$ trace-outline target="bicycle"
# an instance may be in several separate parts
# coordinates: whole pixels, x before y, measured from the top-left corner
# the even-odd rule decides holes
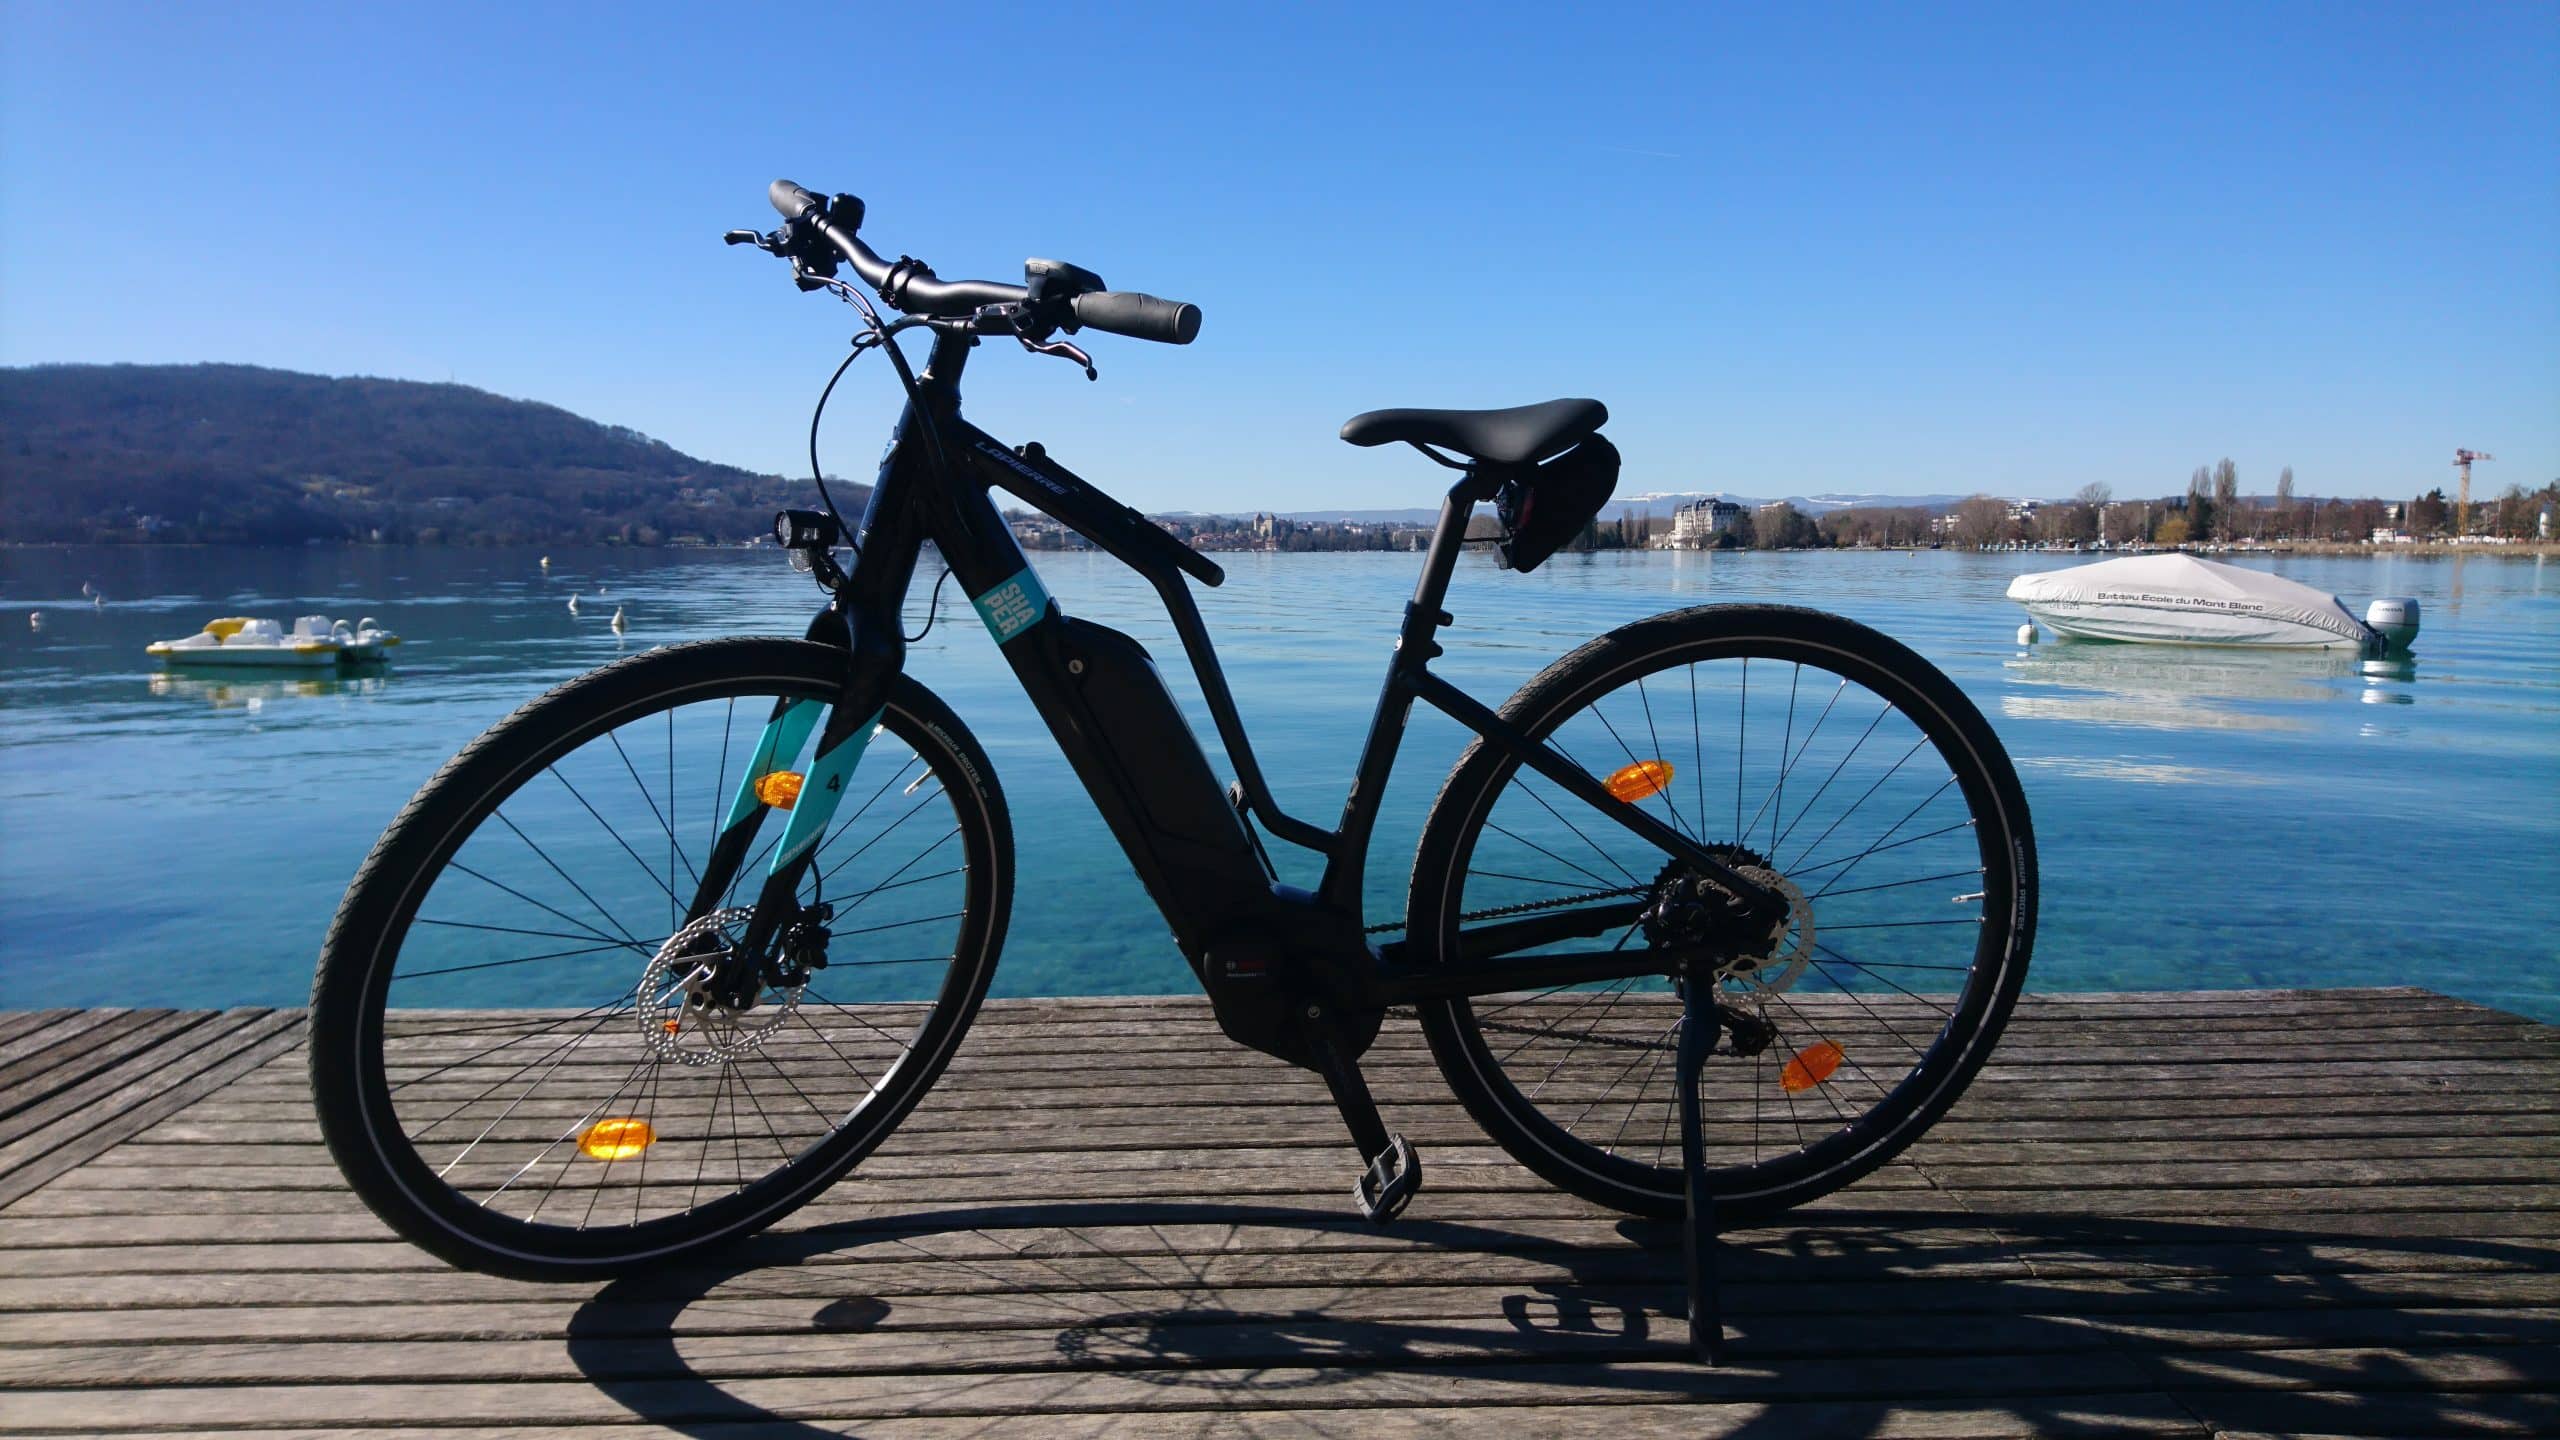
[[[783,512],[774,538],[828,597],[803,639],[722,639],[656,649],[571,680],[499,722],[446,764],[391,823],[352,881],[323,946],[312,997],[311,1084],[328,1147],[358,1195],[401,1235],[458,1266],[531,1279],[596,1279],[657,1265],[764,1227],[811,1199],[881,1144],[941,1074],[985,996],[1009,924],[1014,840],[994,766],[959,718],[906,670],[901,612],[927,541],[957,580],[1138,874],[1231,1040],[1323,1076],[1357,1153],[1355,1204],[1390,1221],[1420,1188],[1418,1153],[1383,1123],[1358,1064],[1392,1008],[1413,1013],[1450,1088],[1502,1148],[1566,1191],[1639,1216],[1687,1216],[1696,1342],[1712,1359],[1712,1226],[1771,1215],[1870,1173],[1942,1116],[1981,1066],[2017,997],[2032,951],[2037,882],[2029,809],[1997,736],[1955,686],[1915,653],[1869,628],[1814,610],[1752,605],[1693,607],[1618,627],[1555,661],[1495,710],[1433,673],[1449,584],[1477,506],[1494,505],[1503,564],[1533,570],[1605,506],[1619,467],[1593,399],[1487,411],[1379,410],[1342,429],[1353,445],[1408,444],[1453,471],[1341,814],[1331,829],[1285,814],[1262,773],[1186,578],[1214,588],[1222,569],[1032,445],[1006,446],[959,415],[962,372],[982,339],[1094,367],[1069,336],[1088,331],[1188,344],[1201,315],[1057,261],[1028,261],[1025,284],[944,280],[913,257],[887,262],[860,238],[862,202],[775,182],[780,228],[726,237],[789,260],[797,285],[853,304],[865,325],[826,391],[868,350],[884,352],[908,398],[856,531],[834,509]],[[1044,591],[991,494],[1034,505],[1149,581],[1167,610],[1237,779],[1223,788],[1141,644],[1068,614]],[[1416,700],[1475,733],[1428,811],[1401,920],[1369,925],[1361,888],[1383,791]],[[1323,858],[1315,890],[1279,884],[1263,837]],[[927,367],[911,369],[896,337],[930,331]],[[837,274],[848,263],[895,320]]]

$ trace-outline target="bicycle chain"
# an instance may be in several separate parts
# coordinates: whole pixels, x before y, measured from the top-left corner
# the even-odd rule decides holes
[[[1458,917],[1461,923],[1510,915],[1530,913],[1541,910],[1564,908],[1594,899],[1633,896],[1649,893],[1650,886],[1630,886],[1611,890],[1588,892],[1569,897],[1544,901],[1534,901],[1467,912]],[[1367,927],[1363,934],[1386,933],[1405,929],[1403,922],[1389,922]]]
[[[1464,913],[1458,919],[1463,923],[1568,907],[1597,899],[1649,894],[1649,887],[1633,886],[1552,900],[1527,902]],[[1580,1037],[1583,1041],[1605,1047],[1641,1050],[1667,1050],[1674,1047],[1655,1041],[1636,1040],[1590,1034]],[[1535,1036],[1552,1034],[1554,1027],[1535,1028],[1513,1023],[1478,1018],[1474,1023],[1479,1030]],[[1400,1019],[1419,1020],[1418,1014],[1411,1007],[1390,1006],[1383,1013]],[[1367,927],[1365,934],[1386,933],[1406,928],[1400,921]]]

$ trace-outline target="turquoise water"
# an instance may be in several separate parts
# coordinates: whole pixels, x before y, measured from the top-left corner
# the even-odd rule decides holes
[[[2376,593],[2419,596],[2426,620],[2410,667],[2371,674],[2354,657],[2012,641],[2022,614],[2000,597],[2010,575],[2067,558],[1921,554],[1569,555],[1524,578],[1471,555],[1456,584],[1445,674],[1491,701],[1597,630],[1672,606],[1751,599],[1819,605],[1879,626],[1943,666],[1990,715],[2017,762],[2035,813],[2045,881],[2033,985],[2042,990],[2418,984],[2560,1022],[2560,565],[2505,558],[2292,559],[2258,563],[2361,604]],[[819,597],[770,552],[558,552],[546,577],[531,552],[119,550],[0,551],[0,1006],[297,1003],[338,894],[377,831],[444,757],[523,700],[575,673],[651,645],[729,633],[797,633]],[[941,623],[913,651],[912,668],[976,729],[1006,785],[1022,850],[1015,920],[995,990],[1009,995],[1177,992],[1194,987],[1187,967],[962,599],[946,592]],[[1285,808],[1324,823],[1337,813],[1416,556],[1228,556],[1229,584],[1202,597],[1240,702]],[[388,674],[353,680],[160,676],[141,648],[221,614],[377,616],[409,638]],[[1156,651],[1204,739],[1214,737],[1147,588],[1100,556],[1044,557],[1039,570],[1069,612],[1134,633]],[[1420,711],[1374,848],[1372,919],[1400,915],[1405,856],[1462,734]],[[1310,883],[1314,868],[1275,846],[1287,878]],[[619,604],[631,628],[618,638],[605,621]]]

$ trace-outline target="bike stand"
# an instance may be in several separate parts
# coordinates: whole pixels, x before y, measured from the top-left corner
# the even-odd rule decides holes
[[[1683,987],[1685,1007],[1677,1056],[1677,1075],[1685,1200],[1683,1236],[1691,1344],[1700,1361],[1712,1367],[1719,1363],[1724,1339],[1718,1291],[1717,1235],[1714,1198],[1706,1179],[1699,1088],[1706,1060],[1712,1053],[1722,1028],[1712,985],[1692,980]]]

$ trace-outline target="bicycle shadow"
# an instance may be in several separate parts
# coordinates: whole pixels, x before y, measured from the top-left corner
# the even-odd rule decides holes
[[[1303,1429],[1360,1431],[1369,1406],[1489,1403],[1719,1403],[1712,1428],[1749,1436],[1797,1433],[1805,1402],[1820,1402],[1825,1433],[1884,1434],[1920,1411],[2002,1416],[2039,1434],[2118,1429],[2135,1420],[2203,1427],[2193,1395],[2209,1392],[2213,1427],[2352,1433],[2433,1433],[2492,1424],[2560,1427],[2560,1405],[2547,1390],[2494,1396],[2560,1354],[2556,1312],[2497,1300],[2496,1277],[2549,1272],[2550,1249],[2509,1242],[2305,1232],[2211,1222],[1834,1210],[1738,1236],[1724,1253],[1729,1362],[1713,1371],[1688,1360],[1676,1229],[1647,1221],[1601,1224],[1634,1245],[1559,1241],[1551,1223],[1406,1220],[1388,1230],[1304,1208],[1201,1203],[1085,1203],[974,1207],[757,1238],[715,1267],[612,1283],[579,1307],[568,1328],[568,1355],[585,1378],[639,1418],[685,1433],[860,1434],[862,1415],[1289,1409]],[[2470,1364],[2473,1383],[2448,1385],[2447,1352]]]

